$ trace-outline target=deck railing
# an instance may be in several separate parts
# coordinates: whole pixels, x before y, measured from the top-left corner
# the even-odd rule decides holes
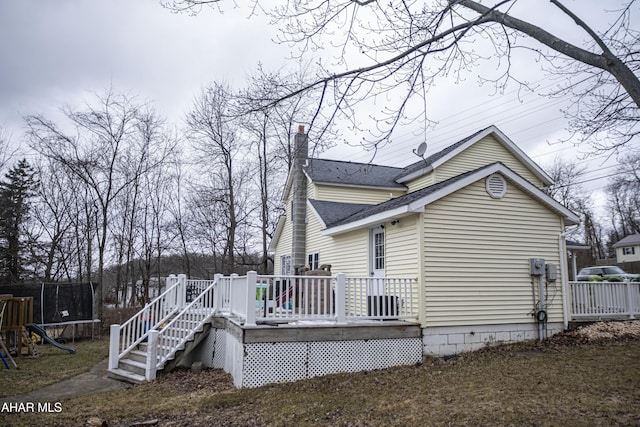
[[[122,325],[110,325],[109,370],[116,370],[121,359],[126,358],[131,351],[144,341],[148,341],[147,360],[145,376],[147,380],[153,380],[158,369],[193,337],[214,314],[221,314],[240,319],[245,326],[254,326],[258,323],[310,321],[328,321],[340,324],[356,320],[418,319],[417,280],[408,278],[347,278],[343,273],[332,276],[291,276],[259,275],[251,271],[245,276],[232,275],[228,276],[216,275],[214,280],[187,280],[185,275],[167,277],[167,290]]]
[[[204,326],[216,309],[216,302],[214,297],[216,285],[215,281],[206,281],[207,287],[202,289],[200,293],[165,325],[160,325],[159,330],[152,330],[149,337],[146,373],[146,380],[155,380],[156,370],[162,368],[167,361],[178,351],[182,349]],[[191,282],[192,285],[204,285],[205,281]]]
[[[418,318],[418,298],[417,279],[405,278],[394,278],[346,277],[345,299],[347,318],[354,318],[363,317],[381,319],[401,319]]]
[[[145,340],[148,339],[149,331],[159,328],[184,307],[186,298],[186,275],[176,276],[172,275],[167,278],[165,291],[155,299],[146,305],[122,325],[111,325],[110,336],[110,346],[109,369],[115,369],[118,365],[118,361]]]
[[[417,279],[407,278],[370,278],[346,277],[343,273],[332,276],[306,276],[260,275],[250,272],[245,277],[231,276],[231,313],[245,319],[245,325],[254,325],[259,322],[332,321],[339,323],[356,320],[417,319],[418,315],[417,290]]]
[[[640,315],[640,282],[570,282],[571,318],[577,320],[583,319],[618,318],[633,318]]]

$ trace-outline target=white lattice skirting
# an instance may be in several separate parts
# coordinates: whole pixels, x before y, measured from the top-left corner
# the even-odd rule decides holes
[[[291,381],[334,373],[354,372],[387,368],[393,366],[415,364],[422,361],[422,350],[419,338],[407,338],[403,339],[388,339],[341,341],[272,343],[245,344],[245,355],[242,371],[242,387],[257,387],[265,384]]]
[[[203,342],[197,352],[191,355],[192,360],[203,360],[208,367],[223,369],[232,375],[236,387],[258,387],[266,384],[287,382],[335,373],[354,372],[387,368],[393,366],[410,365],[422,362],[422,343],[420,337],[410,338],[377,339],[334,341],[314,341],[241,343],[235,334],[225,329],[212,329],[208,337]]]

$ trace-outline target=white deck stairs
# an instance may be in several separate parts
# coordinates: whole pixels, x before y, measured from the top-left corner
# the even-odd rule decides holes
[[[146,382],[146,375],[147,361],[149,353],[148,348],[148,342],[140,342],[136,348],[130,351],[126,357],[119,360],[118,367],[107,372],[109,377],[137,384]],[[182,359],[190,353],[208,334],[211,328],[211,323],[206,323],[203,325],[196,325],[190,340],[171,348],[167,348],[169,355],[163,365],[156,368],[159,371],[169,372],[179,365]],[[156,356],[156,365],[160,358]],[[182,332],[188,333],[192,331],[183,330]]]
[[[186,279],[180,276],[175,284],[122,325],[111,325],[110,347],[108,376],[132,383],[141,383],[154,380],[158,370],[171,371],[208,335],[211,328],[211,319],[215,312],[214,299],[215,281],[200,281],[199,294],[192,302],[186,302]]]

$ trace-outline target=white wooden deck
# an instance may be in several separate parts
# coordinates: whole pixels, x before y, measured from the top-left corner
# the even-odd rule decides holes
[[[167,281],[167,290],[124,324],[111,326],[109,372],[135,382],[154,380],[157,371],[188,349],[193,341],[203,339],[202,334],[207,333],[207,344],[201,347],[210,349],[211,354],[197,355],[203,361],[211,360],[210,366],[222,367],[233,375],[237,385],[241,387],[262,385],[268,382],[306,378],[324,373],[383,368],[400,364],[413,364],[422,361],[421,331],[418,323],[417,280],[409,278],[348,278],[342,274],[331,276],[258,276],[254,271],[244,276],[231,275],[227,278],[217,274],[213,281],[188,281],[184,275],[170,277]],[[296,365],[295,369],[282,371],[282,366]],[[145,351],[139,350],[144,342]]]

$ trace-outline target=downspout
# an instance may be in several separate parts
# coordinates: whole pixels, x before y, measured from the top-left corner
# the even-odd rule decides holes
[[[426,303],[425,298],[426,294],[425,271],[424,231],[424,227],[425,221],[424,216],[424,212],[420,213],[416,222],[417,250],[417,256],[418,260],[417,264],[418,268],[417,274],[418,282],[418,295],[419,299],[418,308],[418,318],[421,328],[426,328]]]
[[[567,293],[566,295],[567,284],[567,276],[566,272],[567,268],[566,250],[564,247],[566,233],[564,232],[559,234],[559,245],[560,259],[561,281],[562,302],[563,316],[563,326],[564,330],[568,330]]]

